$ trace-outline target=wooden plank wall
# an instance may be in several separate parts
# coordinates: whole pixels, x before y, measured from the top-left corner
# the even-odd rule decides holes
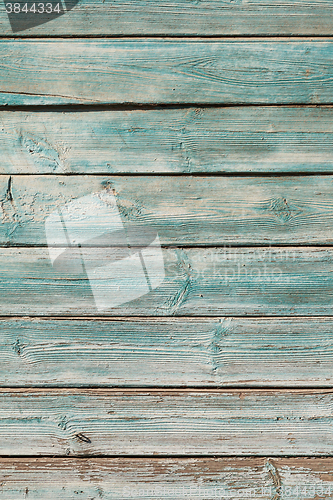
[[[0,7],[0,284],[0,500],[36,499],[182,499],[249,498],[273,500],[331,498],[333,494],[333,163],[333,5],[331,1],[215,0],[81,0],[71,11],[51,21],[13,34],[3,3]],[[159,233],[165,270],[164,282],[146,295],[111,308],[97,309],[87,275],[69,267],[54,269],[50,262],[45,220],[68,203],[95,192],[114,196],[125,229],[150,227]],[[152,255],[150,281],[158,281],[158,256]],[[87,229],[102,232],[105,221],[101,214]],[[105,247],[94,247],[94,260],[105,259]],[[112,292],[120,291],[117,280]],[[135,287],[135,276],[127,284]]]

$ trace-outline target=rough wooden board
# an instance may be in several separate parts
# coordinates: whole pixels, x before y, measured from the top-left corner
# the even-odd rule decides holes
[[[3,222],[0,226],[0,245],[46,245],[45,220],[55,209],[60,209],[73,200],[97,192],[106,197],[103,205],[115,195],[123,223],[129,230],[133,225],[148,226],[157,231],[162,245],[176,245],[327,244],[333,244],[333,176],[256,177],[154,176],[113,177],[107,176],[0,176],[0,204]],[[89,215],[84,221],[83,215],[72,221],[72,227],[79,227],[82,238],[92,230],[98,230],[102,233],[114,230],[111,219],[102,216],[99,197],[91,207]]]
[[[2,297],[0,308],[0,315],[59,315],[78,316],[82,315],[127,316],[160,316],[245,315],[258,316],[262,315],[293,316],[331,315],[333,304],[333,283],[332,279],[333,249],[316,247],[260,248],[163,249],[166,276],[162,284],[146,295],[116,307],[97,311],[86,274],[78,274],[76,270],[65,272],[51,267],[47,248],[2,248],[0,254],[0,278]],[[121,293],[124,300],[128,297],[124,291],[130,292],[139,285],[138,278],[121,270],[117,277],[105,275],[101,280],[91,280],[96,289],[108,297]],[[109,258],[104,248],[95,248],[92,257],[94,263]],[[153,278],[156,262],[153,258],[150,262]]]
[[[0,42],[0,57],[3,61],[0,71],[0,104],[6,105],[74,103],[78,104],[101,103],[160,103],[285,104],[297,103],[308,104],[333,103],[333,44],[330,40],[320,41],[248,41],[222,41],[118,40],[85,40],[75,39],[51,41],[19,40],[15,43],[5,40]]]
[[[90,455],[151,455],[155,454],[170,455],[258,455],[293,456],[302,455],[311,456],[332,454],[333,440],[333,420],[332,413],[333,395],[331,390],[293,391],[184,391],[161,390],[140,392],[128,390],[73,390],[1,389],[0,394],[0,424],[1,438],[0,451],[2,455]]]
[[[60,500],[76,498],[90,499],[99,498],[106,500],[120,500],[131,498],[143,498],[147,500],[192,498],[221,499],[228,495],[232,498],[252,498],[256,500],[271,500],[275,495],[282,500],[293,498],[309,499],[330,497],[333,489],[333,466],[331,458],[267,458],[190,458],[178,459],[172,458],[121,458],[103,459],[93,458],[85,459],[45,458],[23,459],[13,458],[0,460],[0,472],[2,479],[0,498],[4,500],[23,499],[28,498],[34,500]]]
[[[1,151],[0,172],[5,174],[78,173],[82,174],[135,173],[262,172],[333,172],[333,108],[329,106],[313,107],[255,107],[244,107],[166,109],[122,111],[58,112],[17,112],[0,111],[0,147]]]
[[[317,0],[310,3],[305,0],[295,3],[290,0],[282,0],[277,3],[271,0],[250,0],[246,2],[230,2],[223,0],[210,0],[203,2],[193,2],[186,0],[137,0],[115,1],[83,0],[69,13],[46,24],[14,34],[14,36],[28,36],[32,34],[48,36],[57,35],[158,35],[277,35],[329,35],[333,34],[332,7],[330,0]],[[3,6],[0,13],[0,35],[13,35]]]
[[[83,320],[36,320],[21,319],[0,321],[0,385],[5,386],[82,386],[97,385],[162,387],[171,386],[244,386],[251,387],[262,386],[301,387],[332,386],[333,332],[333,318],[284,318],[272,319],[234,318],[123,319],[113,321]]]

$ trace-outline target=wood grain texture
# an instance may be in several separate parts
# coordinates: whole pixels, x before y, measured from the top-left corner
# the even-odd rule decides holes
[[[9,390],[1,389],[0,394],[0,429],[2,438],[0,448],[1,455],[96,455],[151,455],[155,454],[170,455],[240,455],[311,456],[331,454],[333,442],[332,391],[233,391],[182,391],[160,390],[143,392],[112,390],[43,390],[31,389]]]
[[[85,386],[94,385],[127,387],[208,386],[287,387],[332,386],[333,332],[333,319],[318,318],[282,318],[274,319],[232,318],[122,319],[110,321],[84,320],[38,320],[17,319],[0,321],[1,340],[0,345],[0,386]]]
[[[267,172],[333,172],[333,108],[329,106],[311,107],[256,107],[201,108],[150,110],[70,112],[17,112],[0,111],[0,140],[1,154],[0,173],[9,174],[75,173],[79,174],[146,173]]]
[[[228,495],[232,498],[249,498],[271,500],[275,495],[282,500],[298,497],[306,500],[314,498],[327,498],[333,490],[333,466],[331,458],[187,458],[182,459],[168,458],[157,458],[141,459],[137,458],[87,459],[46,458],[24,459],[15,458],[7,459],[2,458],[0,462],[0,472],[3,479],[0,495],[1,500],[26,499],[39,500],[43,499],[58,500],[77,498],[89,499],[120,500],[131,498],[143,498],[147,500],[166,498],[224,498]]]
[[[333,249],[311,247],[267,248],[188,249],[172,248],[163,251],[166,276],[162,284],[146,295],[116,307],[97,310],[87,276],[78,273],[74,266],[65,272],[51,267],[47,248],[2,248],[0,254],[0,279],[2,295],[0,315],[23,315],[114,316],[153,316],[252,315],[279,315],[294,316],[331,315],[333,304],[333,282],[332,277]],[[102,278],[90,279],[96,290],[107,297],[120,295],[125,301],[124,289],[130,291],[140,285],[138,276],[125,269],[116,276],[107,274]],[[92,263],[108,260],[108,254],[104,248],[95,248],[92,257]],[[153,257],[149,262],[153,280],[157,263]]]
[[[290,0],[282,0],[277,3],[271,0],[250,0],[246,2],[230,2],[223,0],[210,0],[203,2],[193,2],[186,0],[138,0],[116,1],[82,0],[71,12],[46,24],[20,32],[17,36],[42,35],[46,36],[59,35],[146,35],[268,35],[329,35],[333,34],[332,5],[329,0],[317,0],[310,3],[305,0],[301,0],[296,4]],[[13,35],[3,6],[0,12],[0,35]]]
[[[63,208],[67,203],[92,193],[102,193],[104,206],[115,195],[124,226],[129,229],[134,225],[142,227],[148,226],[157,231],[162,245],[192,245],[325,244],[333,244],[333,176],[256,177],[150,176],[119,177],[115,176],[0,176],[0,205],[2,218],[0,228],[0,245],[46,245],[45,220],[54,210]],[[102,232],[113,231],[112,220],[101,215],[101,206],[97,203],[90,208],[89,217],[79,216],[71,222],[71,227],[77,228],[83,238],[93,230]]]
[[[0,105],[56,104],[73,103],[79,104],[124,103],[159,103],[282,104],[298,103],[309,104],[333,103],[333,44],[330,40],[320,41],[275,42],[269,41],[206,41],[96,40],[87,41],[77,39],[50,41],[19,40],[15,43],[3,39],[0,44],[0,57],[4,62],[0,68]]]

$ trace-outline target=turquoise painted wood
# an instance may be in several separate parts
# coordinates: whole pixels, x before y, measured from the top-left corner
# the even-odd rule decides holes
[[[0,111],[0,144],[1,152],[0,173],[9,174],[93,174],[133,173],[137,174],[154,173],[209,173],[264,172],[268,173],[333,172],[333,110],[332,106],[287,107],[252,107],[189,108],[121,111],[72,111],[38,112],[32,111],[16,112]]]
[[[332,363],[333,351],[333,318],[236,318],[153,318],[104,320],[4,319],[0,321],[0,384],[7,387],[56,386],[68,386],[168,387],[218,387],[223,386],[270,387],[331,387],[333,379]]]
[[[270,500],[276,494],[283,500],[288,500],[293,492],[302,491],[302,499],[309,500],[315,495],[321,498],[327,497],[332,490],[332,459],[318,458],[187,458],[180,459],[170,458],[88,458],[44,458],[26,459],[14,458],[9,459],[3,458],[0,462],[0,471],[5,479],[2,485],[1,498],[6,500],[30,498],[34,500],[69,498],[80,498],[89,499],[101,497],[106,500],[121,500],[125,498],[141,498],[155,500],[160,495],[166,495],[199,494],[205,494],[208,499],[228,494],[238,498],[246,498],[250,496]]]
[[[225,0],[208,0],[204,2],[193,2],[189,0],[139,0],[115,1],[81,0],[71,12],[39,27],[20,32],[16,36],[42,35],[46,37],[54,35],[136,35],[169,35],[173,36],[194,35],[295,35],[333,35],[332,6],[330,0],[316,0],[310,3],[305,0],[301,0],[296,3],[290,0],[281,0],[277,3],[272,0],[249,0],[245,2],[229,2]],[[0,35],[13,35],[3,7],[0,12]]]
[[[125,228],[130,229],[135,225],[154,228],[158,233],[162,245],[218,245],[321,244],[330,245],[333,241],[333,176],[259,177],[242,177],[186,176],[182,177],[158,176],[40,176],[0,176],[0,198],[2,217],[0,228],[0,245],[47,245],[45,221],[54,210],[63,208],[67,203],[93,193],[104,193],[106,202],[114,194]],[[97,203],[90,208],[89,217],[81,216],[73,219],[71,228],[76,227],[82,237],[92,231],[103,233],[114,229],[109,218],[101,215],[100,207]]]
[[[333,7],[329,0],[272,3],[268,0],[234,1],[144,0],[112,1],[82,0],[72,11],[51,22],[12,37],[4,6],[0,7],[0,210],[0,435],[0,462],[0,499],[132,498],[123,486],[148,489],[139,497],[157,498],[150,486],[204,485],[212,499],[215,486],[223,481],[240,498],[290,499],[289,485],[304,486],[298,498],[329,498],[332,493],[332,460],[319,457],[332,455],[333,263],[332,199]],[[166,279],[150,292],[132,301],[97,309],[91,286],[105,298],[140,287],[140,278],[126,267],[106,280],[107,274],[90,279],[76,268],[72,253],[64,270],[51,267],[45,232],[46,217],[69,202],[96,191],[115,196],[125,228],[148,225],[160,234]],[[82,248],[86,266],[111,260],[114,248]],[[160,278],[158,255],[149,255],[145,270],[150,285]],[[101,212],[82,229],[106,230]],[[248,494],[245,488],[268,488]]]
[[[333,301],[333,249],[320,247],[254,247],[250,248],[210,248],[206,249],[172,248],[162,250],[166,277],[160,285],[149,293],[129,302],[108,309],[106,300],[103,309],[97,310],[87,275],[69,267],[67,272],[52,268],[47,248],[2,248],[0,254],[0,282],[2,297],[0,308],[0,315],[33,315],[50,316],[54,315],[77,316],[203,316],[207,315],[218,316],[262,316],[297,316],[332,315]],[[125,269],[111,280],[104,277],[90,280],[96,292],[112,297],[127,286],[129,291],[140,285],[139,278]],[[92,256],[93,264],[107,258],[104,248],[95,248]],[[149,262],[153,281],[160,276],[154,273],[158,262],[153,256]]]
[[[0,391],[0,430],[2,438],[0,448],[2,455],[82,456],[87,455],[131,456],[136,455],[240,455],[311,456],[331,454],[333,439],[332,427],[333,423],[332,411],[333,395],[331,390],[319,391],[228,391],[144,391],[99,389],[87,390],[52,390],[22,389],[9,391],[4,389]]]
[[[248,41],[213,40],[208,41],[140,40],[103,39],[97,40],[58,40],[54,41],[19,40],[14,43],[7,40],[0,40],[0,58],[8,63],[0,65],[0,105],[90,104],[161,103],[262,104],[327,104],[333,102],[333,45],[331,39],[316,41]]]

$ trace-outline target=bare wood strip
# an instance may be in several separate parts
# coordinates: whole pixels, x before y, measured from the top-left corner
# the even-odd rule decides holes
[[[0,460],[0,473],[2,477],[1,498],[19,498],[59,500],[61,498],[75,498],[79,495],[83,498],[101,498],[105,500],[120,500],[132,498],[144,498],[148,500],[175,498],[179,499],[192,497],[221,499],[226,497],[270,500],[274,497],[284,499],[300,496],[304,500],[316,498],[326,498],[331,495],[333,487],[333,466],[331,458],[228,458],[189,458],[185,459],[159,458],[140,459],[126,458],[100,459],[96,458],[84,459],[64,459],[50,458],[20,459],[14,458]]]

